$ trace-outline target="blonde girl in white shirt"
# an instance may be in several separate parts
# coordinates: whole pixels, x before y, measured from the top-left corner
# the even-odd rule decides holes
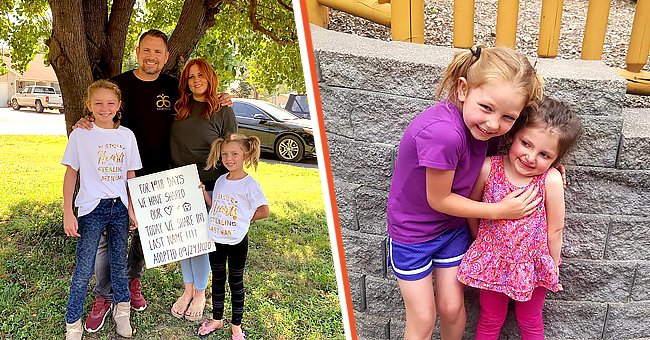
[[[116,323],[116,331],[120,336],[130,338],[132,334],[126,262],[126,250],[129,227],[129,218],[135,222],[135,217],[127,189],[127,179],[135,176],[135,171],[142,167],[136,140],[132,131],[125,127],[120,126],[118,112],[121,102],[121,92],[115,83],[100,79],[89,86],[86,104],[94,118],[91,129],[76,129],[70,134],[62,162],[66,167],[63,187],[64,205],[64,231],[67,236],[78,238],[76,254],[76,265],[72,279],[66,311],[66,340],[76,340],[82,338],[83,331],[81,319],[88,283],[94,271],[94,264],[99,240],[103,230],[107,231],[109,254],[110,271],[113,293],[113,317]],[[78,174],[80,185],[74,204],[79,210],[76,217],[73,210],[73,195]]]
[[[232,316],[232,340],[246,339],[241,327],[244,305],[244,291],[243,276],[248,248],[248,231],[251,221],[263,219],[269,216],[268,202],[258,182],[246,173],[244,167],[257,169],[260,153],[260,141],[256,136],[247,137],[241,134],[236,133],[213,142],[207,164],[206,170],[222,163],[229,172],[217,178],[211,198],[203,187],[205,202],[211,207],[209,215],[209,233],[211,240],[215,241],[216,250],[209,254],[212,274],[212,289],[213,319],[202,324],[196,333],[202,339],[225,325],[223,317],[226,274],[226,262],[228,262],[228,278],[231,294]]]

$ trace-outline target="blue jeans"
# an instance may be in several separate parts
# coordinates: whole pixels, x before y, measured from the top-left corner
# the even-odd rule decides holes
[[[129,218],[127,209],[119,198],[101,199],[96,208],[90,213],[78,218],[78,232],[81,236],[78,239],[76,257],[76,266],[72,279],[65,317],[67,323],[73,323],[80,319],[83,314],[83,307],[85,302],[87,286],[94,270],[94,263],[100,236],[103,230],[107,229],[108,239],[110,271],[113,293],[113,302],[129,302],[129,293],[126,266],[126,252]]]
[[[196,290],[205,290],[207,286],[210,269],[210,262],[208,253],[179,261],[182,271],[184,284],[193,284]]]
[[[208,253],[179,261],[182,271],[184,284],[193,284],[196,290],[205,290],[207,287],[210,270],[210,262]],[[206,206],[209,214],[210,207],[206,202]],[[212,197],[212,190],[206,192]]]

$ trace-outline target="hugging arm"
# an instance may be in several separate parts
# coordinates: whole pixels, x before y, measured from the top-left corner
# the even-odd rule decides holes
[[[550,254],[556,265],[559,265],[561,251],[565,212],[564,190],[562,176],[560,172],[553,168],[551,168],[546,178],[545,184],[546,194],[546,201],[545,205],[547,217],[548,233],[548,243]]]
[[[92,122],[94,122],[94,119],[91,114],[90,116],[81,117],[72,127],[72,129],[79,128],[90,130],[92,127]]]
[[[233,103],[231,99],[231,95],[227,93],[223,92],[224,93],[218,93],[217,96],[218,101],[221,106],[230,107],[234,106],[233,105]]]
[[[557,163],[559,164],[555,165],[555,169],[559,171],[560,172],[564,188],[565,186],[566,188],[566,169],[564,165],[560,163]]]
[[[485,183],[489,174],[491,166],[491,161],[489,157],[485,159],[481,171],[470,193],[469,198],[470,199],[478,202],[482,202],[482,197],[484,190]],[[480,219],[476,218],[467,218],[468,223],[472,237],[475,239],[477,235],[478,231],[479,223]]]
[[[478,202],[458,194],[450,192],[452,185],[455,171],[426,168],[426,193],[429,206],[433,209],[439,212],[454,216],[468,218],[499,219],[517,219],[531,214],[542,199],[540,198],[535,199],[538,188],[530,188],[524,191],[521,189],[516,190],[509,194],[500,203],[488,203]]]

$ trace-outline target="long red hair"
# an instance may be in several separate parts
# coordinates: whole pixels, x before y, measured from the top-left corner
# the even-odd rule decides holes
[[[179,82],[179,89],[180,97],[174,106],[177,113],[176,119],[179,120],[185,119],[190,114],[191,106],[190,94],[192,93],[188,86],[190,68],[194,65],[198,67],[200,72],[204,75],[208,82],[207,89],[204,96],[207,101],[207,110],[200,114],[207,119],[209,120],[213,114],[221,109],[217,96],[217,91],[219,84],[218,76],[210,64],[204,58],[197,58],[188,60],[182,71]]]

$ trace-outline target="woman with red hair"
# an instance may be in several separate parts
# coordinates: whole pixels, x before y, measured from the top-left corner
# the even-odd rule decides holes
[[[200,179],[208,192],[212,192],[216,179],[228,171],[222,166],[208,170],[204,170],[212,142],[219,138],[224,138],[230,134],[237,132],[237,123],[233,110],[229,107],[220,106],[217,94],[219,83],[218,76],[210,64],[203,58],[190,59],[183,69],[179,81],[179,99],[174,105],[176,116],[171,128],[171,167],[174,168],[196,163]],[[180,261],[183,274],[184,286],[184,292],[173,305],[171,311],[172,315],[178,318],[185,318],[191,321],[197,321],[202,319],[205,306],[205,290],[207,286],[210,269],[209,254],[204,254]]]

